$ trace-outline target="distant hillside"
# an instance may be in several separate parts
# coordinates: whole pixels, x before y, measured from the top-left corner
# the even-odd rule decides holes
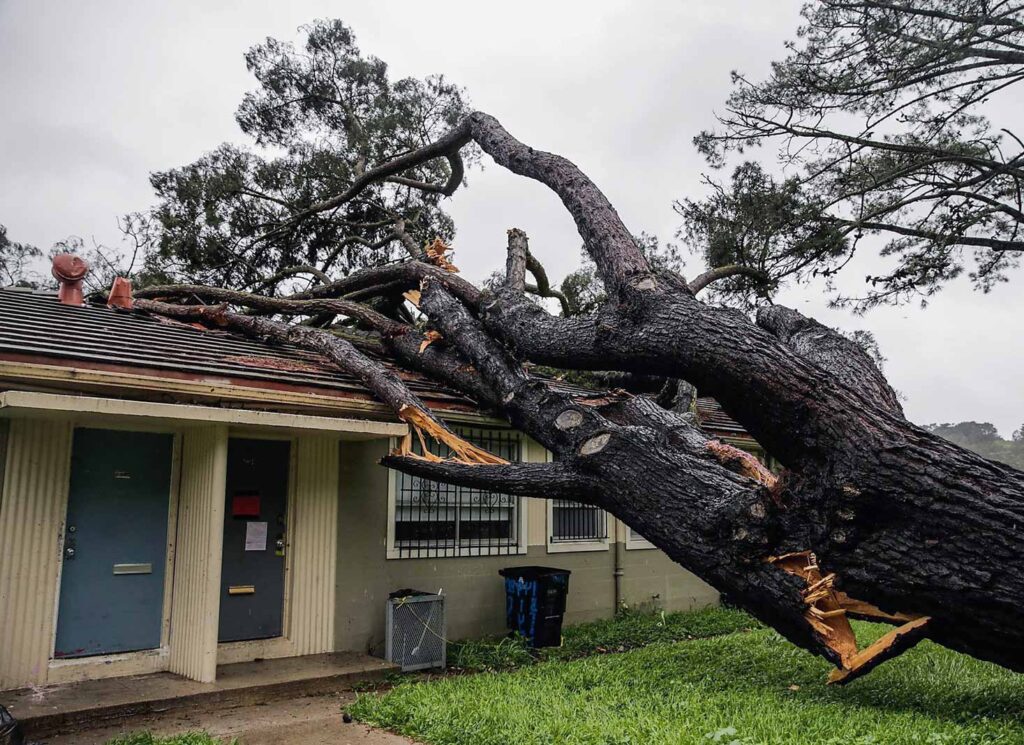
[[[1003,439],[993,424],[985,422],[981,423],[971,421],[953,424],[949,423],[924,425],[926,429],[985,457],[1005,463],[1019,469],[1024,470],[1024,425],[1014,433],[1011,440]]]

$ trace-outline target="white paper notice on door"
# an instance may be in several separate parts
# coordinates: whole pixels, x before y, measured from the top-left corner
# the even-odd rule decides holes
[[[268,522],[247,522],[246,526],[245,551],[265,551],[267,547],[268,527]]]

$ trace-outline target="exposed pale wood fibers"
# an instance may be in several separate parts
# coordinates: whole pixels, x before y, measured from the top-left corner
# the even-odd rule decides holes
[[[443,459],[431,453],[424,438],[424,433],[433,439],[447,446],[455,456],[455,460],[467,464],[508,465],[507,461],[462,439],[450,431],[441,427],[432,419],[414,407],[404,405],[398,412],[398,416],[410,425],[410,431],[402,441],[399,449],[392,454],[410,457],[418,457],[431,461],[442,461]],[[412,436],[414,432],[419,439],[423,454],[414,453],[412,449]]]
[[[750,453],[718,440],[709,440],[706,446],[707,450],[719,463],[733,471],[756,481],[770,488],[775,486],[778,481],[778,477],[762,464],[755,456]]]
[[[823,576],[813,552],[805,551],[767,558],[767,562],[789,573],[803,578],[808,584],[803,593],[807,607],[805,614],[807,622],[841,658],[841,667],[830,674],[829,683],[844,684],[866,673],[881,663],[898,655],[918,642],[924,635],[924,628],[930,618],[887,613],[866,602],[850,598],[846,594],[834,589],[836,575],[832,573]],[[889,622],[907,621],[865,649],[858,651],[855,635],[848,621],[849,615]]]
[[[425,247],[425,256],[427,261],[451,273],[459,273],[458,268],[444,255],[452,249],[446,245],[442,239],[438,237],[430,244]]]

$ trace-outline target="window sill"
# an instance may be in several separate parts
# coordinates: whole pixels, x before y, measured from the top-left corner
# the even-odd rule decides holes
[[[553,542],[549,539],[547,546],[547,553],[551,554],[556,553],[571,553],[582,552],[607,551],[610,545],[608,539],[596,540],[561,541]]]

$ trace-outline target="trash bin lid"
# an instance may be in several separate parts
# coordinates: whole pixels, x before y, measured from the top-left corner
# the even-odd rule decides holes
[[[570,570],[540,566],[519,566],[517,567],[509,567],[499,570],[499,575],[506,578],[533,580],[554,576],[567,576],[571,574]]]

